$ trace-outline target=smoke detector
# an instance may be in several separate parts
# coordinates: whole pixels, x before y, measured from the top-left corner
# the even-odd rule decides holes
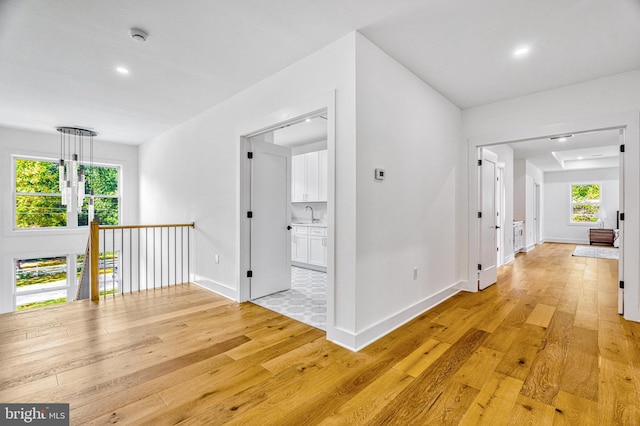
[[[131,28],[129,32],[132,39],[133,39],[138,42],[143,42],[147,41],[148,33],[140,29],[135,28]]]

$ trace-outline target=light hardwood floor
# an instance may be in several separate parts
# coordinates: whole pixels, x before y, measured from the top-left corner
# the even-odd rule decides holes
[[[237,304],[190,284],[111,299],[96,306],[85,301],[29,312],[0,315],[0,402],[70,402],[72,424],[220,424],[257,425],[370,424],[375,425],[406,424],[625,425],[640,424],[640,324],[627,322],[616,313],[617,289],[617,261],[572,257],[573,245],[547,243],[526,254],[518,254],[515,261],[499,270],[499,283],[477,294],[460,293],[356,354],[326,341],[323,332],[249,303]]]

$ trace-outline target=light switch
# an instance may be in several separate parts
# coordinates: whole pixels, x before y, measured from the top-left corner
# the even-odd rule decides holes
[[[376,168],[375,171],[375,179],[378,180],[384,180],[385,178],[385,170],[383,169]]]

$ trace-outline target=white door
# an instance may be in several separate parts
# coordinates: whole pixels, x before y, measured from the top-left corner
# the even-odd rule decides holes
[[[495,201],[496,209],[496,215],[497,231],[496,235],[497,247],[497,267],[504,265],[505,231],[504,215],[505,209],[505,203],[504,196],[505,198],[504,177],[504,163],[499,163],[497,168],[496,187],[496,197]]]
[[[618,230],[618,244],[619,250],[618,273],[619,282],[624,282],[624,221],[620,220],[616,218],[619,229]],[[619,157],[619,200],[618,213],[625,213],[625,191],[624,168],[624,152],[620,152]],[[618,313],[622,315],[624,314],[624,289],[619,286],[618,289]],[[620,145],[625,144],[625,138],[624,131],[620,129],[619,137]],[[629,305],[633,307],[634,303]]]
[[[251,161],[251,254],[250,261],[252,274],[250,288],[250,300],[281,291],[288,290],[291,285],[291,269],[290,265],[291,253],[290,225],[291,211],[290,201],[291,195],[291,157],[289,148],[263,142],[252,142],[253,159]]]
[[[481,147],[480,152],[481,165],[479,167],[480,212],[481,214],[479,218],[480,226],[480,235],[479,278],[479,289],[482,290],[493,284],[497,281],[497,257],[496,226],[497,222],[496,215],[496,190],[497,164],[497,155]]]
[[[540,203],[541,202],[540,197],[541,196],[540,185],[539,183],[534,183],[534,244],[540,244],[541,238],[541,228],[540,223],[541,225],[540,214],[541,210]]]

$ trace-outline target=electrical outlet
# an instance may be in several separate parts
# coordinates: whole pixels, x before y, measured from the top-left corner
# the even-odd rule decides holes
[[[418,276],[418,269],[419,268],[415,267],[413,269],[413,279],[416,280]]]
[[[219,264],[219,256],[217,253],[215,256],[215,263],[218,264]]]

